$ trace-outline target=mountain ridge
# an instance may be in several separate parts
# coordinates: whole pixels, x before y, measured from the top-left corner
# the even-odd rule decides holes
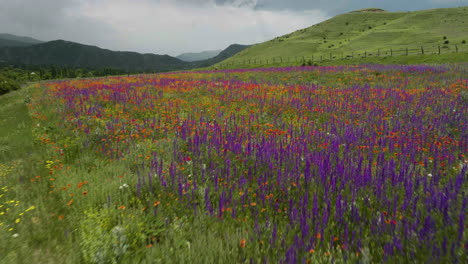
[[[54,66],[86,68],[95,69],[112,68],[132,72],[137,71],[142,72],[186,70],[202,66],[207,67],[219,62],[233,55],[247,47],[246,45],[233,44],[222,51],[215,57],[205,60],[193,62],[186,62],[172,56],[147,53],[144,54],[130,51],[114,51],[94,46],[63,40],[56,40],[27,46],[0,47],[0,62],[8,63],[18,65]]]
[[[175,57],[181,60],[189,62],[193,62],[203,60],[209,59],[218,55],[224,50],[206,50],[208,51],[196,52],[191,52],[183,53]]]
[[[44,42],[30,37],[19,36],[7,33],[0,33],[0,47],[21,47],[26,46],[43,43]]]

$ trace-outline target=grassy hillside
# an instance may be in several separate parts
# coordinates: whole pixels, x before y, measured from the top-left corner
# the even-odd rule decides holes
[[[330,53],[337,57],[353,54],[369,54],[377,55],[377,50],[381,49],[381,56],[390,55],[388,50],[417,49],[423,46],[432,53],[437,51],[440,45],[443,53],[453,52],[456,43],[460,51],[468,51],[468,44],[464,44],[468,39],[468,7],[436,9],[411,12],[388,12],[377,9],[364,9],[340,15],[323,22],[251,47],[222,62],[224,64],[251,60],[250,64],[254,61],[267,60],[271,63],[274,57],[281,57],[285,60],[295,61],[305,56],[309,57],[313,55],[317,58],[329,58]]]

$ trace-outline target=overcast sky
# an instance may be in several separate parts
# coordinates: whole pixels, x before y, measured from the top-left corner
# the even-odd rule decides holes
[[[45,41],[61,39],[93,45],[114,50],[125,50],[149,53],[176,55],[185,52],[196,52],[205,50],[222,49],[233,43],[248,44],[262,42],[287,33],[316,24],[337,14],[368,7],[377,7],[392,11],[408,11],[444,7],[468,6],[468,0],[285,0],[0,0],[0,32],[33,37]]]

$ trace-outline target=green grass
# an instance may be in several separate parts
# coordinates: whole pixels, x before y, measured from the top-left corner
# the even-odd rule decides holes
[[[330,53],[338,58],[345,55],[370,53],[375,56],[380,48],[382,55],[389,54],[391,48],[397,54],[403,54],[406,48],[412,49],[409,54],[420,53],[420,47],[423,46],[429,54],[438,53],[438,47],[441,46],[441,53],[450,53],[454,51],[456,44],[461,51],[468,52],[468,44],[462,44],[463,40],[468,41],[468,7],[461,7],[457,8],[437,9],[410,12],[361,12],[342,14],[320,23],[251,47],[216,65],[242,62],[250,60],[252,65],[255,60],[264,62],[268,59],[270,64],[275,56],[277,63],[281,56],[285,61],[289,57],[289,61],[305,56],[310,58],[313,54],[316,59],[321,57],[328,58]],[[450,41],[446,45],[444,41]]]
[[[44,218],[55,205],[49,196],[38,197],[37,194],[44,191],[45,185],[31,185],[29,180],[44,173],[38,163],[44,153],[43,148],[34,143],[32,132],[32,123],[26,103],[29,99],[30,86],[18,91],[14,91],[0,97],[0,201],[1,211],[6,212],[0,220],[0,263],[22,263],[28,258],[40,262],[46,259],[50,263],[63,263],[63,259],[59,261],[60,252],[51,252],[51,248],[64,248],[63,241],[51,240],[48,234],[58,231],[58,226]],[[29,239],[24,239],[25,235]]]
[[[271,63],[266,64],[264,61],[256,63],[247,64],[232,62],[229,64],[217,65],[196,70],[230,69],[236,69],[243,68],[247,69],[252,68],[286,67],[295,66],[303,66],[304,63],[307,66],[329,66],[348,65],[371,64],[402,64],[406,65],[413,64],[440,64],[451,63],[468,62],[468,52],[462,52],[464,53],[435,54],[400,56],[396,56],[376,57],[378,56],[363,58],[337,58],[330,60],[329,57],[322,60],[319,58],[314,57],[314,61],[310,56],[302,58],[303,57],[294,60]]]

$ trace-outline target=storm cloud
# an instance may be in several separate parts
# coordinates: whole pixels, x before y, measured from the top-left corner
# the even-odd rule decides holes
[[[39,0],[0,0],[0,32],[34,37],[45,41],[59,39],[63,39],[115,50],[126,50],[175,55],[183,52],[207,50],[224,48],[233,43],[250,44],[266,41],[280,35],[313,25],[337,14],[368,7],[378,7],[393,11],[407,11],[431,8],[461,6],[468,4],[468,0],[445,0],[381,1],[359,0],[224,0]]]

